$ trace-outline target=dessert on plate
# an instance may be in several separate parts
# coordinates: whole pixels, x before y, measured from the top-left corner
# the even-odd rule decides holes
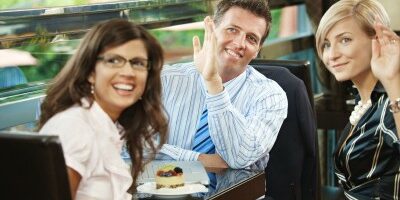
[[[179,167],[170,164],[168,165],[164,165],[160,167],[157,171],[155,181],[156,179],[156,189],[165,188],[175,188],[184,186],[184,178],[182,169]]]

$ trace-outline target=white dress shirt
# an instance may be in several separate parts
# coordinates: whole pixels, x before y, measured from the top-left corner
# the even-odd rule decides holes
[[[68,167],[73,169],[81,175],[81,180],[78,187],[76,195],[76,200],[127,200],[133,198],[127,192],[132,183],[132,179],[129,167],[120,157],[121,149],[123,142],[120,138],[121,127],[114,123],[111,119],[101,108],[95,101],[89,109],[87,101],[82,99],[84,106],[75,105],[70,108],[55,115],[44,125],[40,131],[41,134],[45,134],[58,135],[61,141],[65,159]]]
[[[216,95],[209,95],[206,91],[203,79],[192,63],[181,63],[170,66],[165,66],[161,75],[163,87],[163,102],[169,118],[169,135],[167,144],[163,145],[158,158],[190,161],[198,159],[199,153],[191,150],[199,119],[204,109],[208,108],[208,119],[210,135],[218,153],[227,163],[231,168],[265,168],[268,161],[269,153],[274,143],[279,130],[287,114],[287,101],[286,94],[278,84],[272,80],[268,79],[250,66],[240,75],[234,79],[224,84],[224,91]]]

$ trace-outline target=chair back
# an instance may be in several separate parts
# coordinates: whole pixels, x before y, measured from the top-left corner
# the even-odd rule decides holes
[[[311,66],[309,61],[297,60],[277,60],[259,59],[255,59],[250,62],[250,65],[254,67],[259,71],[268,66],[272,66],[284,68],[288,69],[291,73],[301,80],[302,80],[306,88],[308,97],[309,97],[310,103],[313,109],[314,109],[314,98],[311,81],[310,72],[309,68]]]
[[[58,136],[40,135],[36,133],[28,133],[5,132],[0,131],[0,160],[3,162],[0,165],[0,199],[27,200],[25,199],[36,200],[72,200],[71,196],[66,166],[61,145]]]
[[[270,152],[270,159],[265,170],[266,178],[266,196],[271,197],[276,200],[312,200],[319,199],[318,178],[318,158],[317,137],[315,116],[313,108],[313,97],[311,87],[309,72],[309,62],[305,61],[258,60],[254,60],[249,64],[268,78],[277,82],[286,93],[288,100],[288,114],[281,127],[274,145]]]

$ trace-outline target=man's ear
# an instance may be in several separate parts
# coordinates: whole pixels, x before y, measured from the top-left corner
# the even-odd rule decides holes
[[[252,59],[256,59],[258,55],[258,53],[256,54],[252,57]]]
[[[258,55],[261,49],[261,47],[257,52],[252,58],[253,59],[257,58]]]

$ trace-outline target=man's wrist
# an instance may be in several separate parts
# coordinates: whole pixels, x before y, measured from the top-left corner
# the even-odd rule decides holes
[[[203,160],[205,155],[200,153],[198,156],[197,160],[200,161],[202,158]]]
[[[207,88],[207,92],[212,95],[214,95],[222,92],[223,90],[223,85],[221,77],[217,77],[209,80],[205,80],[205,84]]]

